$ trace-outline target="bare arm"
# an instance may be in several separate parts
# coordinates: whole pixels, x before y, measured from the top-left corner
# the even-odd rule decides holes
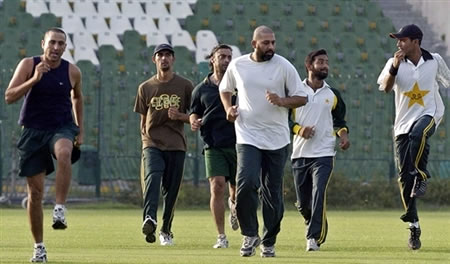
[[[385,93],[389,93],[392,89],[395,82],[396,75],[391,75],[393,74],[389,73],[382,82],[381,87],[384,91]],[[400,65],[401,60],[403,60],[405,56],[405,53],[401,50],[397,50],[399,51],[395,52],[393,61],[392,66],[392,67],[398,71],[398,69]]]
[[[297,96],[280,97],[275,93],[271,93],[268,91],[266,91],[266,98],[271,104],[282,107],[291,108],[296,108],[305,105],[308,101],[307,97]]]
[[[226,112],[226,117],[228,121],[233,122],[235,121],[239,114],[238,113],[238,106],[234,105],[233,107],[232,102],[232,93],[230,92],[220,92],[220,97],[223,105]]]
[[[179,120],[185,123],[190,123],[189,120],[189,115],[184,113],[178,112],[180,111],[176,108],[173,107],[169,108],[168,113],[169,118],[173,120]]]
[[[5,102],[8,104],[14,103],[23,97],[42,77],[42,75],[50,70],[50,66],[44,62],[40,62],[37,66],[33,75],[33,58],[26,58],[21,61],[17,67],[11,80],[8,87],[5,92]]]
[[[84,138],[83,110],[83,102],[82,85],[81,72],[77,66],[70,64],[69,67],[69,73],[73,89],[72,89],[71,93],[71,97],[75,122],[79,126],[80,132],[76,138],[76,145],[79,146],[83,144]]]
[[[194,113],[192,113],[189,117],[190,124],[191,126],[191,130],[193,131],[197,131],[201,126],[202,125],[202,121],[199,115]]]

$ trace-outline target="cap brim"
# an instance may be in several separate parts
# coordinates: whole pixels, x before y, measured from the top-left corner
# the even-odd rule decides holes
[[[400,34],[396,33],[398,34],[392,33],[390,33],[389,36],[394,39],[403,38],[404,36]]]
[[[171,52],[173,55],[174,53],[175,52],[171,49],[167,48],[162,48],[164,49],[161,49],[157,51],[156,51],[152,54],[155,55],[160,52],[165,50]]]

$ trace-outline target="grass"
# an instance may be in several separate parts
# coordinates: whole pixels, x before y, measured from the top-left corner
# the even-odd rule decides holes
[[[44,217],[45,225],[44,230],[49,262],[54,263],[200,263],[381,263],[450,263],[450,231],[449,224],[450,210],[421,212],[422,239],[422,249],[413,252],[407,248],[408,231],[403,223],[398,218],[401,212],[397,211],[328,211],[329,232],[327,240],[319,252],[305,252],[304,226],[298,212],[286,211],[276,246],[277,258],[263,259],[258,254],[249,258],[239,257],[239,249],[241,242],[241,235],[227,227],[227,234],[230,241],[230,249],[212,249],[216,234],[209,210],[177,210],[174,220],[173,229],[176,245],[172,247],[161,247],[159,243],[147,244],[141,232],[141,209],[95,209],[69,208],[68,217],[69,228],[63,231],[50,229],[51,210],[46,208]],[[31,256],[33,244],[25,209],[0,209],[0,263],[28,263]]]

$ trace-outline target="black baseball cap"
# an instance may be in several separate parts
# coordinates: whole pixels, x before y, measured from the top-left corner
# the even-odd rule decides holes
[[[173,55],[174,53],[174,51],[171,45],[169,44],[163,43],[165,44],[161,44],[155,47],[153,54],[154,55],[163,50],[167,50],[171,52]]]
[[[422,40],[423,34],[421,30],[418,26],[414,24],[410,24],[403,27],[396,33],[391,33],[388,35],[392,38],[397,38],[395,39],[403,38],[418,39]]]

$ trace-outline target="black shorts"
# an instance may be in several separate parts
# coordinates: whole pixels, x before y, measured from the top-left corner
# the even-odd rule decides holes
[[[54,171],[53,158],[55,158],[54,149],[55,142],[62,138],[66,138],[74,142],[75,138],[79,133],[79,128],[72,122],[53,131],[40,130],[32,128],[23,128],[21,136],[17,144],[19,156],[19,176],[28,177],[44,172],[48,175]],[[72,163],[76,162],[80,156],[79,149],[74,146],[72,153]]]

